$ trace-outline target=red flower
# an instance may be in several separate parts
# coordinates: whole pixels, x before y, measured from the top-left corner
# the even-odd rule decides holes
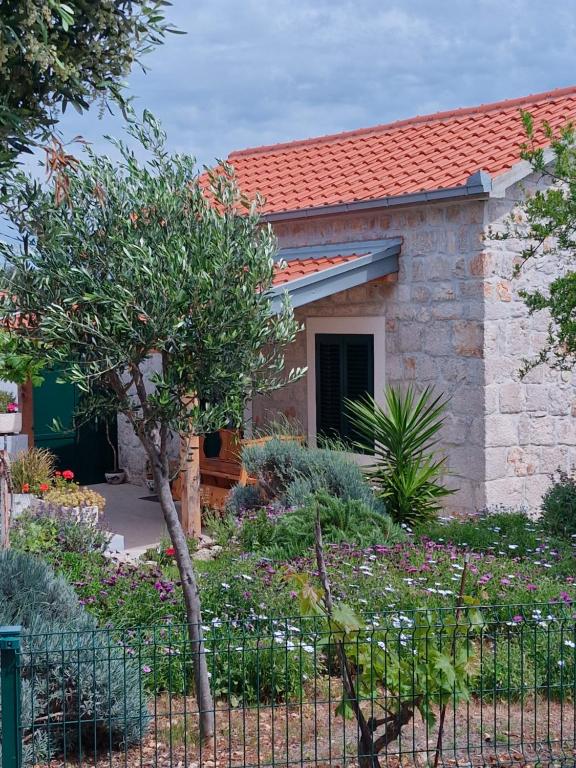
[[[60,477],[62,476],[62,472],[61,471],[57,471],[53,474],[55,474],[55,477]]]
[[[74,479],[74,475],[73,471],[69,470],[66,470],[62,472],[62,477],[66,480],[72,480]]]
[[[174,547],[168,547],[167,549],[166,547],[165,554],[168,556],[172,557],[175,555],[175,551]]]
[[[45,483],[41,483],[39,486],[39,489],[41,493],[48,491],[50,486],[49,485]]]
[[[29,493],[30,489],[30,487],[29,483],[23,483],[22,486],[22,493]]]

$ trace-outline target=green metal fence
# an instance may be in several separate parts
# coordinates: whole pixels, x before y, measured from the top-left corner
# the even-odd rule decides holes
[[[564,605],[483,607],[483,624],[472,624],[465,615],[449,609],[428,614],[422,611],[392,612],[366,617],[366,625],[344,649],[354,677],[367,662],[366,652],[401,661],[403,677],[398,686],[385,669],[382,680],[375,680],[372,692],[357,691],[362,711],[375,737],[389,729],[393,717],[403,708],[409,715],[398,736],[373,755],[362,750],[357,719],[341,715],[343,693],[343,667],[335,636],[321,619],[296,617],[279,619],[259,617],[233,622],[212,621],[204,626],[206,656],[214,695],[215,733],[208,739],[200,739],[193,687],[194,650],[189,643],[186,627],[171,625],[133,629],[82,629],[56,634],[28,634],[13,627],[0,629],[2,768],[18,768],[22,765],[166,766],[204,768],[239,768],[243,766],[433,766],[576,766],[576,618],[572,607]],[[422,682],[423,648],[451,657],[465,649],[467,699],[455,685],[443,709],[434,686]],[[419,708],[436,715],[435,723],[423,721]],[[443,731],[439,749],[438,729],[442,719]],[[458,651],[454,641],[454,628],[458,628]]]

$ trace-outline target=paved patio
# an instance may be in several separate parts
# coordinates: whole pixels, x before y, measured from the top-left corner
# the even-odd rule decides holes
[[[115,486],[102,483],[89,486],[106,498],[106,508],[101,523],[106,530],[124,536],[125,548],[131,550],[137,549],[142,550],[155,545],[167,534],[159,502],[150,498],[154,495],[147,487],[132,485],[127,483]]]

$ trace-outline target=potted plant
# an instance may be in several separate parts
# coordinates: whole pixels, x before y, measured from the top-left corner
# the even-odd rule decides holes
[[[49,516],[57,518],[63,513],[85,523],[96,525],[105,506],[105,500],[103,496],[90,488],[81,486],[74,482],[74,474],[70,469],[62,472],[55,472],[51,487],[43,493],[41,499],[35,502],[35,507],[40,509]]]
[[[18,405],[12,393],[5,390],[0,390],[0,434],[19,434],[22,428],[22,416],[18,409]]]
[[[107,441],[112,451],[113,455],[114,465],[112,471],[105,472],[105,479],[108,484],[115,485],[124,483],[126,479],[126,471],[118,467],[118,453],[117,448],[110,436],[109,425],[108,419],[105,422],[105,432]]]
[[[51,488],[55,469],[55,457],[49,450],[35,447],[18,453],[11,465],[12,487],[12,514],[16,517],[23,511],[34,505],[34,499],[41,496]]]

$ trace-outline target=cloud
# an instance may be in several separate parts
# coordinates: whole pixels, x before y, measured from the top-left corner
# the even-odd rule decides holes
[[[492,101],[572,84],[576,79],[575,15],[572,0],[475,0],[276,0],[175,0],[168,16],[186,35],[169,37],[165,44],[146,58],[147,75],[135,70],[129,80],[137,108],[147,107],[163,120],[173,149],[194,154],[204,164],[235,149],[363,127],[427,112]],[[95,109],[85,116],[65,115],[61,125],[67,136],[80,133],[100,146],[103,132],[119,133],[123,128],[119,119],[98,120]]]

